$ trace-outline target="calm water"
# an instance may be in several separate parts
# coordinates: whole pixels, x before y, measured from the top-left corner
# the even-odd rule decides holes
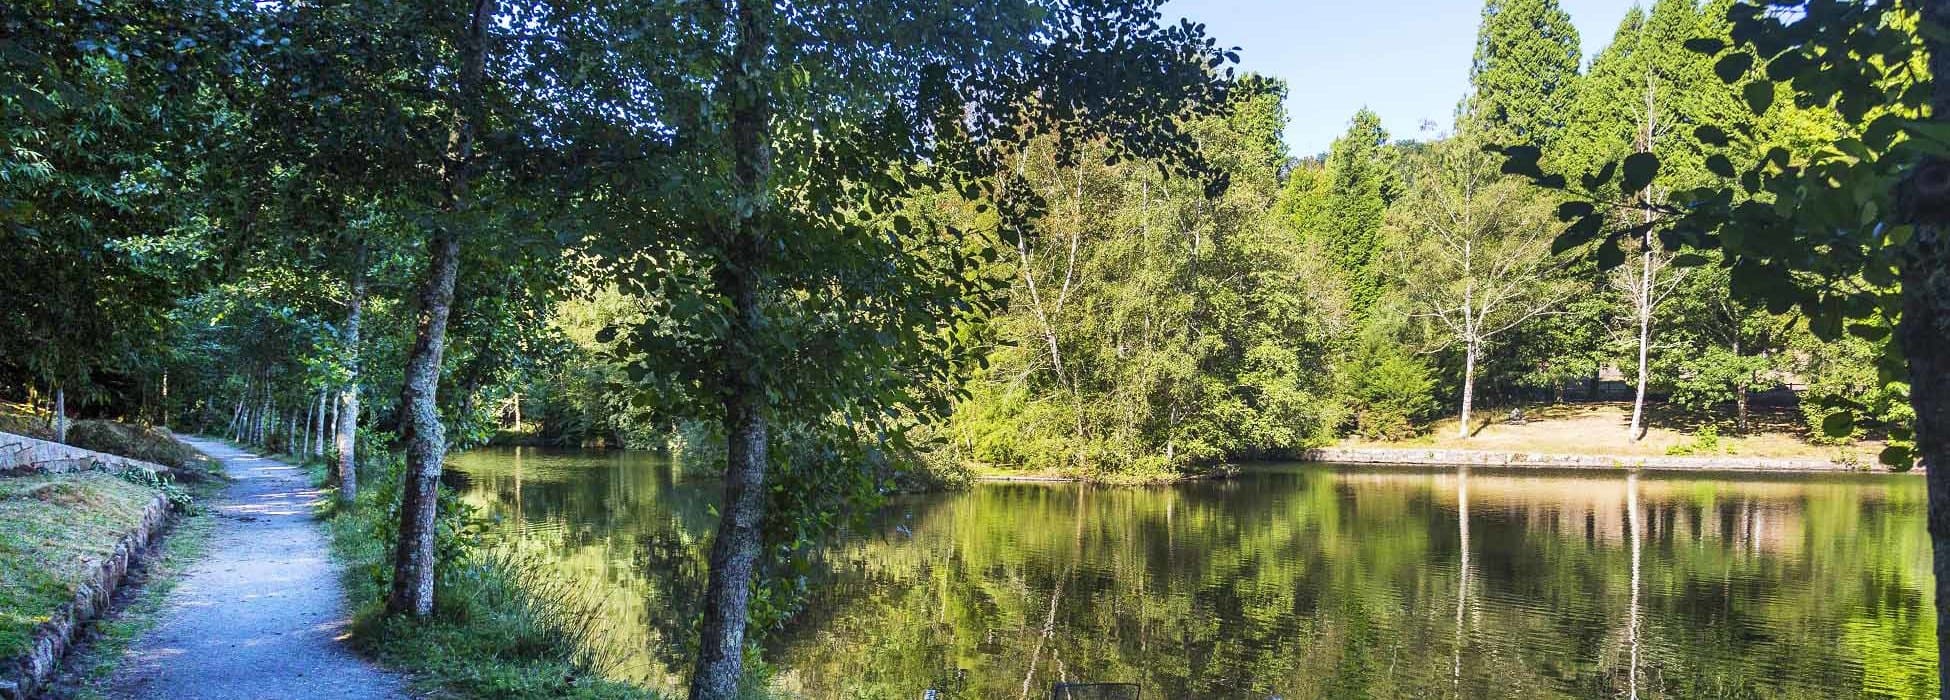
[[[1059,679],[1142,683],[1145,698],[1660,697],[1739,698],[1934,697],[1935,662],[1922,479],[1909,476],[1755,476],[1421,470],[1295,464],[1253,470],[1238,480],[1149,489],[1106,489],[1071,485],[991,484],[963,493],[899,499],[877,518],[873,532],[846,542],[817,567],[812,604],[767,643],[781,689],[808,698],[915,698],[932,686],[955,698],[1044,697]],[[582,580],[616,626],[608,634],[619,673],[659,686],[679,683],[681,615],[699,596],[717,486],[643,454],[546,452],[476,451],[454,458],[469,502],[498,519],[494,534]]]

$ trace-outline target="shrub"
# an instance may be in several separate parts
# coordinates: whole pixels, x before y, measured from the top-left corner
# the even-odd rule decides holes
[[[1436,407],[1433,398],[1434,383],[1427,366],[1421,359],[1397,351],[1384,354],[1359,367],[1355,384],[1356,410],[1356,432],[1363,437],[1380,440],[1398,440],[1412,437],[1417,432],[1416,423],[1425,418]]]

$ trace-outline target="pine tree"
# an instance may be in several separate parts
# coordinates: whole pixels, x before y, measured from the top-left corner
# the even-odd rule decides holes
[[[1550,149],[1564,129],[1572,88],[1578,79],[1581,62],[1580,38],[1569,17],[1556,0],[1488,0],[1484,8],[1471,73],[1472,92],[1465,106],[1463,128],[1491,144],[1535,144]]]

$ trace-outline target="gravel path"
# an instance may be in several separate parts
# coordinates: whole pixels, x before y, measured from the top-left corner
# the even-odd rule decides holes
[[[134,644],[106,690],[110,698],[229,699],[292,698],[407,698],[402,680],[353,655],[341,642],[349,616],[337,569],[330,560],[326,538],[313,516],[312,504],[321,496],[303,471],[283,462],[248,453],[216,441],[180,436],[183,441],[219,461],[233,480],[215,509],[219,518],[208,555],[190,568],[168,598],[157,626]]]

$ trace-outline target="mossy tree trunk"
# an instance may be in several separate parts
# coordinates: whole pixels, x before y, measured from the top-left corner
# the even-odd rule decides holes
[[[407,455],[392,585],[387,601],[387,612],[423,617],[431,613],[434,605],[435,533],[438,482],[445,454],[445,429],[440,417],[436,397],[460,256],[459,224],[470,205],[471,172],[474,167],[476,130],[480,125],[488,27],[495,19],[497,0],[476,0],[462,40],[456,109],[441,170],[443,193],[440,209],[444,215],[428,245],[428,267],[419,298],[419,313],[415,343],[409,355],[401,402],[401,435]]]
[[[757,337],[764,327],[760,302],[760,257],[764,241],[757,214],[763,207],[772,164],[767,134],[771,109],[761,65],[771,47],[771,2],[747,0],[737,3],[735,13],[736,45],[721,82],[731,104],[729,134],[733,159],[734,202],[725,230],[721,232],[724,260],[715,274],[716,291],[730,301],[733,310],[722,348],[724,356],[723,401],[728,442],[721,518],[711,551],[699,650],[690,686],[690,700],[733,700],[739,693],[749,601],[761,545],[769,439],[764,386],[760,378],[762,358],[756,356]]]

